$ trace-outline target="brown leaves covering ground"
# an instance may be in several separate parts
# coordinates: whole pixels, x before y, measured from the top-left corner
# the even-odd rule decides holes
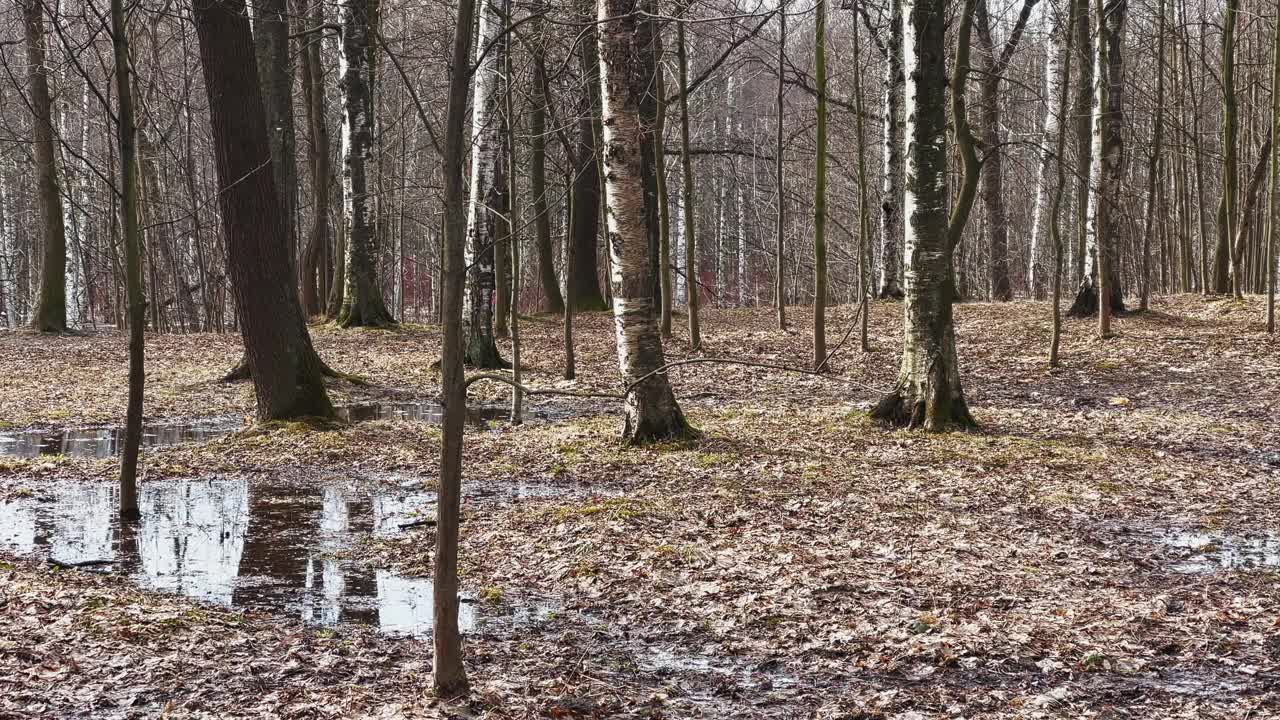
[[[556,598],[561,609],[541,626],[469,637],[468,661],[477,689],[473,712],[485,717],[1280,718],[1280,578],[1275,569],[1177,573],[1177,553],[1153,539],[1164,528],[1254,535],[1280,527],[1275,401],[1280,395],[1278,343],[1260,331],[1259,304],[1181,296],[1117,322],[1118,337],[1098,343],[1088,322],[1067,323],[1062,370],[1046,373],[1047,309],[1042,303],[971,304],[957,308],[962,372],[983,433],[939,437],[870,427],[862,410],[895,375],[901,306],[875,305],[870,357],[849,345],[834,364],[852,383],[736,366],[700,365],[672,372],[684,406],[706,437],[695,445],[624,451],[617,443],[618,421],[600,401],[555,400],[580,418],[468,434],[466,486],[473,495],[490,483],[525,479],[600,493],[591,498],[536,497],[498,506],[471,504],[463,539],[464,586],[513,599],[529,594]],[[205,445],[162,449],[147,457],[152,478],[245,468],[266,472],[302,465],[376,476],[381,470],[433,479],[438,432],[419,424],[373,423],[327,433],[286,426]],[[123,375],[123,342],[111,337],[46,340],[9,337],[5,363],[45,352],[43,364],[26,364],[24,422],[116,418],[120,387],[93,381]],[[350,336],[321,328],[316,342],[329,360],[376,383],[358,392],[430,396],[436,389],[434,328]],[[246,386],[210,393],[207,381],[237,354],[234,341],[201,337],[155,339],[156,392],[170,391],[149,413],[187,416],[249,410]],[[708,313],[707,353],[771,363],[797,364],[808,355],[808,334],[777,332],[767,310]],[[316,693],[350,714],[373,713],[368,697],[281,674],[289,642],[322,642],[322,633],[257,618],[239,621],[264,649],[252,654],[292,693]],[[22,644],[19,618],[55,612],[31,597],[62,594],[74,606],[93,581],[18,565],[13,593],[0,615],[0,639]],[[609,318],[590,314],[579,325],[581,389],[617,391]],[[436,712],[395,659],[358,686],[398,713]],[[526,321],[530,384],[558,383],[558,325]],[[108,478],[109,463],[46,461],[10,464],[9,488],[50,477]],[[429,567],[430,533],[416,533],[367,549],[380,561],[410,568]],[[87,686],[113,677],[110,663],[92,654],[72,660],[66,675]],[[175,608],[235,618],[183,600],[116,589],[149,613]],[[254,706],[220,705],[226,714],[320,715],[269,697]],[[213,666],[186,669],[182,696],[196,695],[219,677]],[[64,369],[45,346],[65,342],[96,367]],[[39,631],[71,658],[80,636],[53,623]],[[102,623],[104,649],[126,641],[129,623]],[[427,648],[389,640],[373,650],[427,658]],[[53,715],[85,707],[74,694],[49,699]],[[32,392],[61,377],[62,394],[37,400]],[[18,690],[39,695],[38,676],[19,675]],[[837,338],[853,314],[842,307],[831,321]],[[671,359],[688,355],[679,337],[668,346]],[[163,656],[146,645],[138,657]]]

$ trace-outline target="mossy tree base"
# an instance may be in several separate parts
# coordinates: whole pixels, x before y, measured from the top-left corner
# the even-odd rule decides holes
[[[697,439],[701,434],[688,423],[667,385],[666,392],[670,397],[670,402],[641,402],[634,393],[625,401],[625,419],[622,439],[625,445],[636,447],[654,443],[687,441]]]
[[[397,323],[379,297],[376,301],[362,302],[345,302],[335,322],[338,327],[345,329],[360,327],[380,329],[395,327]]]
[[[1091,278],[1082,283],[1068,312],[1070,317],[1083,319],[1097,316],[1099,309],[1099,300],[1097,287]],[[1111,311],[1113,316],[1127,312],[1123,300],[1123,293],[1118,284],[1112,284],[1110,292],[1111,300]]]
[[[490,370],[511,369],[511,364],[502,358],[493,337],[487,337],[478,333],[473,333],[468,337],[464,359],[464,365],[477,369]]]
[[[945,383],[903,381],[891,392],[884,396],[872,410],[870,414],[871,419],[888,426],[912,429],[921,429],[931,432],[946,432],[954,430],[975,430],[979,427],[969,410],[962,391]]]

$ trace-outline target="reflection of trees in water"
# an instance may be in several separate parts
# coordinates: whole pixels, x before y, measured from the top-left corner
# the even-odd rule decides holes
[[[151,587],[180,592],[186,595],[228,605],[232,603],[246,542],[247,529],[250,524],[248,483],[246,479],[170,484],[144,484],[141,489],[140,508],[143,516],[137,541],[142,571]]]

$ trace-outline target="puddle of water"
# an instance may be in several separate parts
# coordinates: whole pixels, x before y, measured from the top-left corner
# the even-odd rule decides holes
[[[44,455],[61,455],[78,458],[106,459],[118,455],[123,448],[124,428],[116,426],[63,429],[34,429],[0,433],[0,456],[33,457]],[[142,448],[173,445],[188,442],[204,442],[224,437],[242,428],[242,420],[235,416],[226,416],[181,423],[143,425]],[[441,404],[427,402],[387,402],[351,405],[337,408],[339,416],[348,422],[354,423],[378,420],[404,420],[440,424],[443,420]],[[468,424],[482,426],[489,421],[506,420],[510,415],[509,407],[483,406],[468,409]],[[547,420],[557,416],[548,411],[534,411],[526,414],[526,420]]]
[[[1177,553],[1179,561],[1172,566],[1175,571],[1186,573],[1208,573],[1226,570],[1250,570],[1264,568],[1280,568],[1280,534],[1270,533],[1253,536],[1230,535],[1218,532],[1194,532],[1171,530],[1159,533],[1156,538],[1159,543]]]
[[[305,488],[250,485],[246,479],[217,478],[205,480],[143,484],[140,490],[141,522],[134,528],[120,526],[116,519],[117,491],[113,485],[63,485],[51,487],[44,496],[0,504],[0,549],[21,554],[44,552],[52,560],[71,565],[103,561],[145,588],[175,592],[226,606],[282,613],[324,626],[354,623],[375,626],[388,633],[428,635],[432,624],[432,581],[364,567],[344,559],[343,554],[360,535],[397,533],[403,524],[434,515],[435,493],[406,490],[368,492],[337,483]],[[497,617],[481,617],[475,604],[462,604],[459,621],[464,632],[480,629]],[[516,613],[515,622],[545,618],[547,607]]]
[[[125,430],[121,427],[58,429],[38,429],[0,433],[0,455],[23,457],[34,457],[42,455],[65,455],[70,457],[103,459],[115,456],[122,450]],[[145,448],[189,442],[203,442],[228,435],[241,427],[240,418],[229,416],[184,423],[144,425],[141,446]]]

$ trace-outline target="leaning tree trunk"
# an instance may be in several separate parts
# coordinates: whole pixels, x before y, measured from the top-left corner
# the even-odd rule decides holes
[[[1230,256],[1233,231],[1237,222],[1238,188],[1238,129],[1239,123],[1235,85],[1235,33],[1239,11],[1239,0],[1228,0],[1225,13],[1222,46],[1223,126],[1223,157],[1221,195],[1217,212],[1217,241],[1213,258],[1212,275],[1212,288],[1214,293],[1223,294],[1230,292],[1231,280]]]
[[[1247,242],[1251,236],[1254,212],[1262,182],[1265,178],[1272,147],[1272,140],[1269,136],[1264,142],[1246,188],[1240,222],[1236,229],[1231,259],[1233,290],[1236,298],[1243,299],[1243,279],[1241,269]]]
[[[386,306],[378,280],[376,223],[368,177],[374,150],[374,106],[375,76],[374,72],[375,28],[378,0],[344,0],[341,5],[342,19],[341,85],[344,104],[344,122],[342,132],[344,221],[346,225],[344,296],[336,322],[341,327],[384,327],[395,323]]]
[[[246,108],[263,108],[252,41],[244,0],[195,0],[194,15],[209,106],[219,188],[218,197],[227,245],[228,265],[241,330],[254,383],[260,421],[311,416],[332,417],[334,412],[321,379],[323,367],[311,344],[291,271],[270,161],[270,148],[263,112],[245,112]]]
[[[890,9],[885,79],[884,110],[884,175],[881,205],[881,269],[878,295],[882,298],[900,299],[903,295],[901,286],[902,264],[901,245],[903,236],[902,211],[904,172],[902,103],[905,80],[903,69],[903,20],[901,0],[889,0]]]
[[[583,36],[578,43],[581,83],[577,133],[578,145],[575,155],[579,163],[574,180],[573,235],[575,265],[573,269],[574,285],[569,301],[573,302],[576,310],[583,311],[606,310],[608,306],[601,292],[598,276],[599,270],[597,258],[601,202],[597,150],[597,138],[600,132],[599,121],[601,115],[600,66],[596,36],[599,30],[592,25],[583,29]],[[577,0],[584,21],[589,22],[593,16],[593,0]]]
[[[1095,20],[1098,30],[1093,72],[1095,77],[1094,124],[1088,212],[1089,224],[1085,250],[1085,271],[1069,314],[1075,317],[1089,317],[1097,312],[1101,323],[1109,323],[1110,315],[1125,310],[1117,266],[1107,254],[1117,248],[1122,218],[1114,210],[1118,205],[1123,176],[1123,32],[1128,0],[1108,0],[1095,10]],[[1105,313],[1099,307],[1099,296],[1103,291],[1111,299]]]
[[[499,355],[494,332],[494,312],[496,296],[495,247],[504,222],[506,173],[504,155],[501,151],[500,123],[495,116],[500,95],[500,74],[503,53],[496,41],[503,29],[505,12],[492,1],[482,4],[479,23],[479,44],[475,50],[479,64],[474,83],[472,145],[474,149],[471,170],[471,189],[468,222],[468,283],[466,321],[466,363],[477,368],[496,369],[510,366]]]
[[[967,0],[960,19],[953,84],[952,109],[964,174],[955,209],[948,217],[947,157],[947,77],[944,69],[947,0],[903,0],[906,53],[906,141],[908,146],[905,207],[914,209],[906,216],[904,289],[905,340],[897,384],[870,413],[873,419],[887,424],[935,431],[976,426],[965,401],[958,368],[952,308],[955,295],[952,256],[960,240],[974,199],[980,167],[965,108],[965,87],[969,70],[969,42],[975,0]]]
[[[620,373],[629,390],[625,403],[624,442],[635,444],[691,437],[693,433],[677,403],[666,373],[656,372],[665,364],[653,294],[653,272],[649,252],[651,214],[645,204],[645,135],[652,132],[652,116],[642,110],[645,94],[654,87],[658,39],[653,22],[640,12],[653,10],[652,0],[598,0],[599,46],[602,75],[603,142],[608,214],[608,239],[612,262],[612,288]]]
[[[32,319],[32,328],[42,332],[62,332],[67,330],[66,293],[66,237],[61,194],[57,173],[51,93],[49,86],[42,0],[21,0],[29,74],[27,94],[32,112],[32,141],[37,180],[36,194],[42,223],[40,236],[44,246],[39,298]]]

